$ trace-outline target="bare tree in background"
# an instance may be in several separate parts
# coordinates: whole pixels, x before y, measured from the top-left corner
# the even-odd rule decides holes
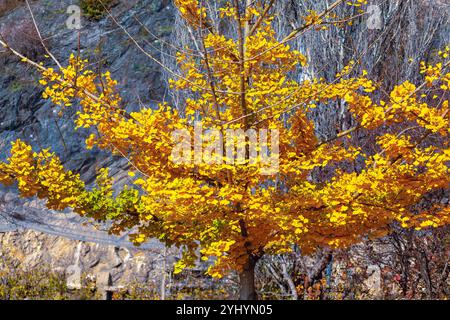
[[[372,17],[367,13],[360,13],[356,7],[343,7],[336,10],[336,16],[356,17],[349,24],[342,28],[331,28],[318,32],[307,32],[290,43],[292,47],[306,54],[309,61],[309,66],[304,74],[298,74],[297,78],[317,78],[334,79],[336,74],[352,61],[356,62],[352,72],[361,73],[364,69],[387,93],[397,84],[407,80],[419,82],[420,61],[432,61],[439,48],[450,42],[449,9],[450,2],[446,1],[431,1],[401,0],[397,1],[375,0],[369,2],[380,14],[378,18],[381,22],[379,28],[373,28],[369,21]],[[263,295],[301,299],[306,297],[308,288],[323,279],[323,273],[331,261],[331,252],[319,252],[314,258],[304,258],[299,251],[292,254],[268,258],[260,263],[258,278],[265,279],[259,284]],[[275,1],[272,10],[277,13],[274,23],[277,33],[281,36],[288,34],[303,23],[303,17],[308,15],[310,8],[320,13],[331,4],[330,0],[323,1],[305,0],[300,1],[288,0]],[[344,101],[336,101],[335,104],[319,105],[313,115],[319,137],[325,140],[333,138],[337,133],[352,128],[356,124],[347,111]],[[164,63],[176,69],[174,54],[179,47],[201,51],[200,45],[194,41],[193,30],[189,29],[181,17],[177,16],[171,41],[178,46],[168,46],[164,49],[172,54],[164,55]],[[417,239],[422,237],[412,231],[413,236],[406,235],[393,227],[393,234],[387,238],[393,250],[390,254],[391,259],[406,268],[405,263],[410,253],[395,248],[399,241],[407,243],[406,247],[417,247]],[[424,266],[417,274],[416,281],[425,281],[429,298],[439,293],[432,294],[431,281]],[[359,132],[355,136],[363,147],[371,149],[373,133]],[[443,265],[440,271],[442,275],[435,286],[447,291],[444,277],[448,274],[449,266]],[[171,97],[177,107],[182,108],[186,95],[176,91]],[[425,248],[413,253],[422,265],[429,263]],[[213,17],[216,12],[219,1],[205,0],[204,3]],[[216,13],[215,27],[225,31],[232,27],[219,20]],[[324,176],[327,172],[317,172],[317,176]],[[164,78],[169,79],[171,74],[166,73]],[[427,247],[428,242],[422,242],[422,246]],[[359,170],[357,163],[354,170]],[[403,270],[404,275],[409,270]],[[408,289],[404,289],[405,296]],[[271,292],[275,288],[276,293]]]

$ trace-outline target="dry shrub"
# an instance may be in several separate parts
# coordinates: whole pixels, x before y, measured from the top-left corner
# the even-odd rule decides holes
[[[63,299],[66,291],[67,293],[66,282],[63,274],[52,271],[50,267],[46,266],[42,266],[29,270],[19,268],[20,262],[6,253],[0,253],[0,300],[22,300],[26,299],[39,300],[41,299],[46,300],[56,300]]]
[[[23,4],[24,4],[25,1],[23,0],[1,0],[0,3],[0,16],[4,15],[7,12]]]
[[[111,8],[114,5],[118,3],[118,0],[81,0],[80,3],[81,9],[82,9],[85,16],[94,20],[99,20],[104,17],[107,12],[107,9]]]
[[[45,49],[42,44],[38,34],[33,23],[31,19],[26,19],[19,21],[14,21],[7,23],[2,27],[1,31],[3,36],[6,40],[9,46],[14,49],[31,59],[35,59],[44,55],[45,53]],[[49,41],[45,40],[45,45],[49,48]]]

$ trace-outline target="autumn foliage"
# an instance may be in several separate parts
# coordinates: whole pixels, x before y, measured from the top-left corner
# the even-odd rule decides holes
[[[390,225],[419,229],[444,226],[450,222],[449,207],[436,205],[425,210],[415,207],[427,193],[448,187],[450,152],[448,148],[450,74],[447,70],[449,47],[440,52],[439,61],[432,64],[422,63],[423,84],[400,83],[389,93],[379,92],[379,84],[370,80],[365,72],[356,76],[351,73],[356,60],[347,65],[332,82],[321,79],[294,80],[307,64],[307,57],[289,46],[289,41],[311,27],[321,28],[331,14],[314,13],[305,18],[306,24],[283,39],[274,32],[269,3],[266,8],[257,1],[246,7],[241,1],[228,1],[220,10],[220,17],[234,26],[234,36],[226,35],[215,29],[199,0],[174,0],[185,20],[198,34],[199,50],[185,49],[177,55],[179,70],[171,82],[172,89],[192,92],[182,112],[162,103],[157,109],[145,108],[133,113],[126,113],[115,81],[109,72],[99,75],[87,67],[87,61],[72,55],[67,66],[61,69],[43,68],[41,84],[45,87],[43,96],[64,109],[80,105],[75,122],[77,127],[93,132],[86,141],[86,148],[100,148],[124,157],[131,163],[130,177],[135,182],[118,193],[113,192],[113,181],[106,168],[100,170],[96,187],[89,190],[76,173],[65,170],[57,156],[48,150],[33,152],[30,146],[19,140],[13,144],[9,161],[0,164],[0,182],[7,185],[16,184],[23,196],[47,199],[48,208],[59,210],[69,207],[81,215],[104,221],[113,221],[110,232],[116,234],[132,230],[131,240],[138,245],[155,237],[170,246],[175,245],[184,249],[184,257],[175,267],[175,273],[192,265],[199,259],[215,261],[207,273],[217,278],[232,270],[239,272],[244,285],[251,283],[254,264],[264,255],[290,252],[295,243],[306,255],[322,247],[336,248],[347,247],[367,237],[381,237],[389,233]],[[262,176],[260,164],[247,162],[238,164],[194,162],[180,164],[171,160],[175,143],[172,134],[177,129],[192,133],[194,121],[201,121],[204,127],[225,133],[229,129],[275,129],[279,130],[279,171]],[[345,101],[348,110],[359,123],[355,128],[337,133],[334,139],[321,141],[309,113],[319,104],[332,105],[337,100]],[[368,154],[351,136],[361,130],[376,132],[377,153]],[[333,170],[332,177],[318,178],[317,172],[325,168]],[[423,94],[431,88],[440,99]],[[251,289],[243,298],[255,298]],[[421,134],[410,135],[410,127]],[[204,148],[210,142],[205,135]]]

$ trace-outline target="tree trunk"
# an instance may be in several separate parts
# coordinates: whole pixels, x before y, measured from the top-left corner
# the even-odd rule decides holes
[[[240,300],[257,300],[257,296],[255,286],[255,271],[256,261],[253,257],[249,257],[247,262],[243,270],[239,273],[240,285]]]

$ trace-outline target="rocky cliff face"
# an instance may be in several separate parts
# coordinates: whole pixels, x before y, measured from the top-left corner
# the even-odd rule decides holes
[[[61,63],[65,64],[70,54],[78,52],[92,63],[92,68],[101,71],[109,70],[119,82],[120,91],[129,110],[139,108],[139,104],[152,105],[164,99],[166,89],[159,66],[138,50],[121,28],[106,17],[99,21],[82,20],[82,27],[80,31],[67,29],[66,22],[69,16],[65,11],[75,1],[34,1],[32,6],[37,22],[50,50]],[[88,132],[73,130],[72,118],[76,107],[59,118],[51,102],[41,99],[42,87],[37,83],[38,75],[6,53],[0,55],[0,158],[6,158],[10,146],[10,142],[20,137],[38,147],[46,148],[50,147],[65,161],[68,168],[81,172],[86,180],[92,179],[95,166],[115,164],[115,169],[121,169],[117,159],[108,158],[97,151],[85,151],[81,142]],[[170,35],[174,11],[164,0],[148,1],[122,1],[112,9],[112,13],[127,31],[141,41],[143,47],[158,58],[162,39]],[[44,54],[36,55],[36,42],[28,39],[34,36],[33,26],[30,22],[30,15],[26,7],[22,5],[0,17],[0,30],[9,41],[11,46],[20,49],[26,55],[31,55],[38,61],[42,61],[50,66],[53,61],[43,58]],[[153,34],[148,34],[146,28]]]
[[[0,242],[2,254],[6,253],[14,259],[21,262],[21,268],[32,270],[44,266],[49,267],[52,271],[64,274],[67,278],[67,284],[69,288],[80,288],[84,279],[88,278],[96,282],[97,286],[112,286],[119,289],[133,283],[146,283],[157,287],[168,270],[163,268],[171,260],[164,255],[164,251],[160,248],[154,248],[150,250],[142,250],[73,240],[65,238],[31,230],[0,233]]]
[[[77,272],[91,274],[95,277],[104,277],[109,274],[113,285],[123,285],[133,280],[142,281],[157,281],[162,275],[161,267],[165,259],[161,255],[164,249],[158,242],[151,243],[138,250],[128,242],[126,236],[120,238],[108,236],[106,232],[95,230],[71,212],[58,213],[47,210],[41,201],[26,202],[18,198],[14,188],[0,187],[0,255],[7,254],[21,261],[23,267],[33,267],[44,263],[57,270],[62,270],[68,274],[71,285],[77,286]],[[60,156],[67,167],[80,173],[85,181],[92,182],[98,167],[110,167],[119,185],[126,182],[126,162],[109,156],[97,150],[86,151],[82,144],[89,132],[75,131],[72,120],[76,107],[60,117],[49,101],[41,99],[42,88],[38,83],[38,75],[5,52],[0,52],[0,159],[4,160],[8,155],[11,141],[19,138],[32,144],[36,149],[49,148]],[[69,30],[65,24],[68,18],[67,7],[79,1],[63,0],[54,1],[31,1],[33,12],[43,37],[52,53],[63,65],[71,53],[79,53],[93,64],[93,69],[109,71],[120,81],[119,86],[129,110],[139,108],[139,104],[152,105],[164,99],[166,88],[159,67],[134,46],[123,30],[106,17],[98,21],[82,18],[82,30]],[[120,1],[110,10],[123,27],[140,41],[143,47],[157,57],[164,38],[170,35],[174,17],[174,10],[166,0],[146,0],[142,1]],[[51,65],[51,61],[44,58],[44,53],[36,37],[29,11],[22,1],[10,1],[8,10],[0,10],[0,31],[13,47],[33,59]]]

